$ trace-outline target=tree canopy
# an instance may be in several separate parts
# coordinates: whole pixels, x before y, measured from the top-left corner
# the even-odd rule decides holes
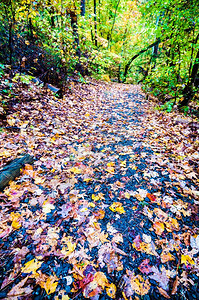
[[[48,80],[55,81],[59,78],[59,84],[71,74],[91,75],[106,80],[116,80],[120,82],[142,83],[145,90],[165,101],[165,99],[171,99],[171,107],[177,103],[181,106],[185,106],[193,99],[198,87],[199,29],[199,4],[197,0],[169,0],[165,1],[143,0],[132,1],[122,0],[94,0],[90,1],[52,0],[37,1],[23,0],[0,0],[1,15],[0,57],[2,63],[11,65],[16,69],[44,77],[48,73]]]

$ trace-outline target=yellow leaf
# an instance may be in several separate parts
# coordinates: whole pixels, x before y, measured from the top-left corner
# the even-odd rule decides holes
[[[182,255],[181,258],[181,264],[186,264],[184,265],[191,264],[195,264],[193,259],[188,255]]]
[[[116,213],[117,212],[121,214],[124,214],[125,212],[124,208],[121,206],[122,207],[117,207],[116,209]]]
[[[12,222],[11,226],[15,229],[19,229],[21,227],[21,223],[19,223],[19,222],[15,220],[15,221]]]
[[[164,254],[166,253],[162,253],[160,257],[161,257],[161,262],[163,263],[173,260],[175,260],[174,256],[169,252],[169,253]]]
[[[80,171],[82,170],[77,167],[74,167],[69,170],[69,171],[75,174],[81,174],[82,171]]]
[[[37,270],[38,269],[40,268],[43,262],[41,261],[37,261],[36,259],[32,259],[32,260],[26,263],[24,267],[22,267],[21,272],[24,273],[30,273],[35,274]]]
[[[130,199],[130,194],[127,192],[124,193],[125,197],[125,198]]]
[[[16,213],[12,212],[10,216],[10,219],[12,222],[11,226],[15,229],[19,229],[21,227],[21,223],[20,221],[21,215],[18,213]]]
[[[126,167],[126,161],[121,161],[120,164],[121,167]]]
[[[47,282],[44,282],[40,281],[40,286],[46,290],[46,292],[48,295],[55,292],[56,288],[57,288],[58,282],[54,280],[56,280],[58,279],[53,276],[51,276],[45,281]]]
[[[112,211],[115,212],[119,212],[120,214],[124,214],[125,212],[125,211],[121,203],[119,202],[113,202],[113,204],[108,208]]]
[[[115,163],[113,162],[109,162],[108,164],[107,162],[107,167],[114,167],[115,165]]]
[[[66,257],[70,255],[75,249],[76,247],[76,243],[74,243],[73,244],[72,239],[69,235],[69,237],[66,237],[62,239],[62,243],[63,242],[65,243],[67,247],[63,247],[61,251],[62,254]]]
[[[143,279],[141,275],[137,275],[136,277],[131,278],[131,286],[134,291],[138,294],[143,296],[144,295],[148,293],[150,289],[150,284],[148,279],[146,280]]]
[[[102,272],[96,272],[94,276],[94,281],[96,281],[98,285],[102,287],[104,290],[104,287],[108,285],[108,281],[105,274]]]
[[[94,194],[92,194],[92,200],[94,201],[96,201],[100,200],[99,196]]]
[[[116,287],[112,282],[110,285],[106,290],[108,296],[112,298],[115,298],[116,292]]]

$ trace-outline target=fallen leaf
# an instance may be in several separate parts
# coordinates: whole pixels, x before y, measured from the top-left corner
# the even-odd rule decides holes
[[[154,227],[155,232],[157,235],[161,235],[163,233],[164,229],[164,223],[159,222],[155,222],[153,225],[153,229]]]
[[[107,289],[106,287],[106,292],[109,297],[114,298],[115,298],[116,294],[116,289],[117,291],[115,284],[111,283],[109,287]]]
[[[41,266],[43,262],[41,261],[35,260],[37,259],[32,259],[32,260],[26,263],[24,267],[21,268],[21,273],[30,273],[35,274],[36,272]]]
[[[171,294],[172,295],[176,294],[178,285],[179,285],[179,280],[177,275],[176,278],[174,282]]]
[[[39,283],[41,287],[45,289],[47,294],[48,295],[49,295],[55,292],[58,284],[58,278],[54,276],[49,276],[45,282],[40,281]]]
[[[165,298],[170,299],[170,297],[165,290],[160,287],[157,287],[161,295],[163,295]]]
[[[193,264],[194,265],[195,264],[193,259],[188,255],[182,255],[181,258],[181,264],[186,264],[184,265]]]

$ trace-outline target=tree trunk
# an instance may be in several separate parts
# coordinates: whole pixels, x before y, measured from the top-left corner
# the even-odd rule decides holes
[[[96,0],[94,0],[94,27],[95,37],[94,42],[95,40],[95,45],[97,48],[97,20],[96,5]]]
[[[12,20],[9,25],[9,63],[12,67],[12,63],[13,49],[13,44],[12,31],[12,27],[13,25]]]
[[[81,55],[80,50],[79,37],[78,30],[77,15],[75,11],[71,11],[71,9],[69,12],[70,16],[72,31],[73,29],[74,42],[76,53],[79,58],[80,58]]]
[[[80,4],[81,10],[81,16],[85,16],[85,0],[81,0],[81,6]]]
[[[112,41],[112,34],[115,23],[116,16],[118,7],[119,7],[120,0],[118,0],[117,4],[115,9],[114,18],[111,30],[110,30],[108,42],[108,49],[109,49],[111,41]]]
[[[33,19],[29,18],[29,37],[32,41],[33,39],[33,31],[32,20]]]

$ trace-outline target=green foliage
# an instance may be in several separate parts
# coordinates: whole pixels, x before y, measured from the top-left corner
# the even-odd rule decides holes
[[[182,112],[186,115],[187,115],[189,111],[189,107],[187,106],[183,106],[181,109]]]
[[[0,58],[5,64],[12,63],[18,69],[27,69],[33,74],[48,74],[46,80],[50,80],[49,74],[53,73],[53,78],[59,84],[69,76],[75,73],[91,75],[100,78],[125,81],[129,83],[142,82],[144,90],[153,94],[164,102],[168,95],[178,101],[184,94],[184,87],[190,85],[193,66],[198,63],[196,57],[199,50],[199,21],[198,17],[199,9],[199,4],[197,0],[188,1],[182,0],[169,0],[165,1],[159,0],[136,1],[120,0],[100,0],[94,9],[94,1],[86,1],[85,16],[81,15],[80,1],[64,0],[38,0],[34,2],[27,0],[11,0],[6,6],[5,1],[0,1],[1,12],[0,17],[0,43],[4,50],[0,54]],[[195,94],[197,90],[192,83],[191,88]],[[0,67],[0,76],[4,69]],[[29,78],[21,78],[25,82]],[[126,75],[125,70],[129,63]],[[157,41],[156,45],[152,45]]]
[[[21,82],[26,84],[30,84],[33,78],[33,76],[23,74],[17,73],[16,73],[13,79],[13,82],[15,82],[19,80]]]
[[[175,101],[173,100],[171,100],[167,102],[159,108],[162,110],[166,110],[167,112],[171,112],[175,103]]]

